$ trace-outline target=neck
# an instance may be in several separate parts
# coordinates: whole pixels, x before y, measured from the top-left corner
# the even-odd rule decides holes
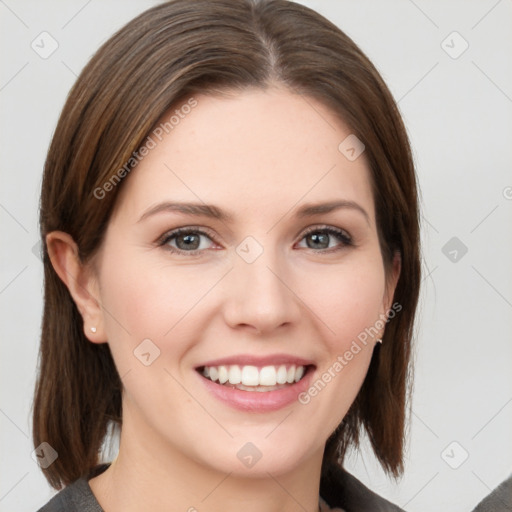
[[[141,425],[124,418],[118,455],[107,470],[89,481],[90,487],[103,509],[109,512],[132,512],[149,509],[155,512],[166,512],[170,509],[191,512],[207,510],[211,512],[238,512],[242,509],[247,512],[319,512],[319,486],[323,448],[287,471],[276,473],[271,470],[244,474],[238,472],[238,465],[224,472],[190,457],[160,438],[158,433],[141,431]]]

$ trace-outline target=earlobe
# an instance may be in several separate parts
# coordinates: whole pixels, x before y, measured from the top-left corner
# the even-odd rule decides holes
[[[106,342],[103,325],[103,313],[100,304],[96,277],[89,266],[81,263],[76,243],[69,234],[61,231],[53,231],[46,236],[46,242],[50,259],[55,272],[66,286],[76,305],[84,321],[84,333],[91,342],[96,343]]]

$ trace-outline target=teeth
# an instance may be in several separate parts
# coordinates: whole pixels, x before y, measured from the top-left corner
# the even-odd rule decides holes
[[[218,370],[216,367],[213,367],[209,368],[209,377],[212,381],[216,381],[218,378]]]
[[[220,366],[218,369],[219,382],[222,384],[223,384],[229,380],[229,376],[228,369],[227,370],[226,366]],[[208,369],[206,368],[205,368],[206,370]]]
[[[259,372],[257,367],[253,366],[245,366],[242,368],[241,379],[241,383],[246,386],[259,386]]]
[[[266,366],[261,369],[259,373],[259,385],[266,386],[273,386],[277,383],[282,384],[282,383],[277,382],[276,375],[276,371],[275,367],[271,366]]]
[[[248,386],[251,387],[263,386],[274,389],[275,385],[291,384],[299,381],[304,375],[305,371],[305,367],[292,365],[288,367],[286,365],[258,367],[250,365],[240,367],[239,365],[232,365],[228,366],[216,366],[204,367],[202,374],[214,382],[219,381],[220,384],[228,383],[233,385],[237,385],[241,390]]]
[[[241,371],[239,366],[237,365],[232,365],[234,366],[230,366],[228,374],[229,376],[229,383],[232,384],[237,384],[241,383]],[[211,366],[210,368],[210,373],[211,371]]]
[[[280,384],[285,384],[287,381],[287,371],[286,366],[282,365],[281,365],[278,370],[277,373],[277,383]]]

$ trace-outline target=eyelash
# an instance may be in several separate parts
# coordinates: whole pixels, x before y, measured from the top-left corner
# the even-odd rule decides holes
[[[172,253],[193,256],[199,256],[205,249],[198,249],[190,251],[186,251],[172,247],[167,245],[171,240],[183,234],[197,234],[205,236],[214,242],[214,238],[211,233],[202,229],[191,226],[192,227],[178,228],[165,234],[157,241],[158,246],[164,248]],[[349,234],[344,230],[327,226],[320,227],[316,226],[305,231],[302,236],[301,241],[308,235],[312,233],[323,233],[335,236],[342,242],[341,245],[333,248],[317,250],[310,248],[305,248],[322,254],[336,252],[345,248],[345,247],[354,245],[353,241]]]

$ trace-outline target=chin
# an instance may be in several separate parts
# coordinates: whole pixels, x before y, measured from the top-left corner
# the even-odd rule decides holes
[[[241,436],[234,439],[219,452],[219,448],[213,454],[210,449],[208,460],[203,459],[205,464],[223,473],[230,473],[234,476],[248,478],[269,478],[269,473],[276,476],[291,472],[304,462],[308,455],[307,447],[302,439],[292,440],[289,436],[285,444],[281,435],[272,440],[272,433],[268,438],[268,431],[255,436]],[[313,453],[313,447],[309,450]],[[323,444],[321,448],[323,454]]]

